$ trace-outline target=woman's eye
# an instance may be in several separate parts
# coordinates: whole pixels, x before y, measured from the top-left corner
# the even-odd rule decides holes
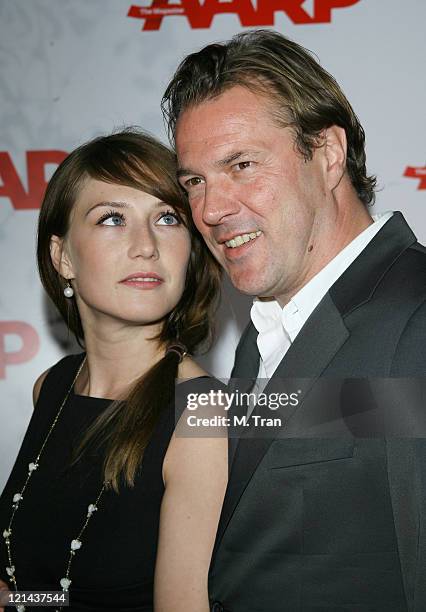
[[[180,224],[180,221],[176,213],[170,212],[166,212],[161,215],[157,222],[158,224],[163,225],[176,225]]]
[[[115,226],[121,226],[125,225],[125,218],[121,213],[117,213],[112,210],[104,215],[99,219],[97,223],[98,225]]]

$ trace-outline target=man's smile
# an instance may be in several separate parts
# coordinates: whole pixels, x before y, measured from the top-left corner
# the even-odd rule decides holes
[[[235,248],[240,246],[250,241],[254,240],[261,235],[262,232],[259,229],[258,231],[247,233],[237,235],[231,239],[225,242],[225,245],[229,248]]]

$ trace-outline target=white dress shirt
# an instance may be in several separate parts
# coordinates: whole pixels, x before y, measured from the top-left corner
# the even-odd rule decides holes
[[[255,298],[251,311],[251,319],[258,332],[257,343],[260,355],[259,379],[265,379],[271,377],[297,335],[313,311],[331,287],[359,255],[378,232],[392,216],[393,212],[387,212],[380,215],[373,215],[373,223],[369,226],[350,243],[317,274],[282,308],[276,300],[264,301]],[[267,381],[259,381],[254,391],[258,393],[262,391]]]

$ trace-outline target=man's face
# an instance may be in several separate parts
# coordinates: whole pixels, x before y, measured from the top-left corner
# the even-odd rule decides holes
[[[236,85],[219,96],[184,111],[177,121],[176,144],[179,163],[179,181],[188,193],[194,221],[211,251],[228,273],[233,284],[243,293],[260,296],[272,296],[285,302],[315,273],[324,245],[321,241],[323,211],[327,202],[326,169],[321,149],[315,150],[312,161],[306,162],[295,147],[292,129],[279,127],[273,121],[270,103],[266,97]]]

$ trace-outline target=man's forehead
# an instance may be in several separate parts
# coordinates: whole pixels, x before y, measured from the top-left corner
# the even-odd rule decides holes
[[[278,142],[280,147],[285,146],[288,136],[284,137],[285,128],[279,128],[271,123],[268,127],[264,124],[235,122],[213,126],[201,126],[197,121],[181,123],[175,142],[179,169],[178,176],[200,172],[202,166],[214,167],[219,170],[223,167],[249,156],[253,161],[260,156],[276,148]]]
[[[185,133],[190,130],[210,129],[214,130],[217,125],[219,130],[224,126],[231,130],[234,124],[236,130],[240,125],[247,122],[251,123],[262,118],[266,120],[271,119],[271,102],[264,96],[251,91],[245,87],[235,86],[219,95],[189,106],[181,112],[176,124],[176,133],[181,132]]]
[[[248,143],[248,139],[244,138],[238,130],[205,134],[197,133],[197,128],[195,128],[194,133],[184,134],[181,138],[176,140],[176,145],[178,156],[195,155],[201,151],[205,151],[209,153],[209,157],[213,159],[219,160],[236,154],[247,147]]]
[[[176,146],[180,149],[197,146],[206,146],[219,147],[226,143],[233,143],[239,141],[245,134],[245,132],[251,132],[251,126],[256,123],[254,116],[251,121],[247,113],[242,114],[232,113],[223,114],[213,113],[208,113],[203,115],[194,111],[186,111],[178,121],[176,132]]]
[[[261,148],[265,133],[263,121],[259,123],[259,118],[250,107],[241,112],[236,112],[234,108],[224,113],[212,112],[198,112],[206,110],[199,107],[195,107],[184,112],[177,122],[175,142],[179,163],[185,165],[189,162],[200,161],[199,156],[209,160],[213,163],[221,163],[230,158],[239,156],[243,153]],[[272,120],[269,124],[272,128]]]

